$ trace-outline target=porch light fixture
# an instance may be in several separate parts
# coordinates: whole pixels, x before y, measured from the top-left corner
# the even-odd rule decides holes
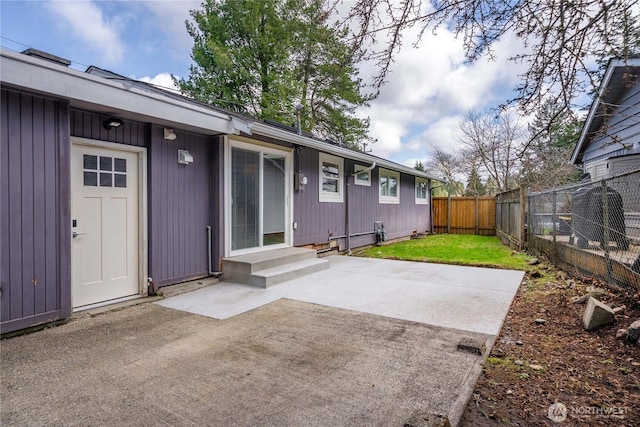
[[[177,136],[174,130],[169,128],[164,128],[164,139],[167,140],[173,141],[174,140],[178,137]]]
[[[191,163],[193,163],[193,157],[188,150],[178,150],[178,164],[183,164],[187,165]]]
[[[116,118],[111,117],[103,121],[103,125],[104,129],[109,130],[113,129],[114,128],[118,128],[123,125],[123,120]]]

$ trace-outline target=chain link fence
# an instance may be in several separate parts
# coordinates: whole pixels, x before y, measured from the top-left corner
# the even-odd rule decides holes
[[[573,269],[580,274],[598,277],[612,283],[640,288],[640,170],[634,170],[604,180],[528,194],[527,234],[530,248],[544,253],[556,264],[562,264],[564,268]]]

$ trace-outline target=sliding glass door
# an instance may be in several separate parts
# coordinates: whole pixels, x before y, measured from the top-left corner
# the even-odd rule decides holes
[[[244,249],[259,246],[260,236],[260,153],[253,152],[236,148],[232,148],[232,250]]]
[[[230,254],[246,252],[287,245],[289,237],[287,228],[289,207],[287,190],[290,153],[263,147],[231,141],[230,154],[230,192],[231,204],[229,217],[231,226],[230,241]]]
[[[285,169],[286,164],[285,157],[278,155],[265,153],[263,156],[263,184],[264,188],[263,197],[263,216],[262,239],[262,245],[267,246],[285,243],[285,214],[286,207],[285,180],[286,176]]]

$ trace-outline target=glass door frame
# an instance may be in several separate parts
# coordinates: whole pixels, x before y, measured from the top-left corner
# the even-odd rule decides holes
[[[293,243],[292,221],[293,215],[293,149],[255,141],[240,137],[233,137],[225,136],[224,147],[224,175],[225,179],[224,192],[224,225],[225,255],[226,257],[290,247]],[[232,250],[232,226],[233,222],[232,213],[232,148],[235,148],[260,153],[260,180],[259,201],[260,205],[259,222],[259,245],[255,247],[236,250]],[[285,229],[284,243],[264,246],[263,239],[264,220],[263,216],[264,206],[264,187],[263,164],[264,154],[271,154],[285,157],[285,195],[283,208]]]

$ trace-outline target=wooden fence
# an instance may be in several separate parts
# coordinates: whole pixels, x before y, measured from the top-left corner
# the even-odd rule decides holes
[[[464,234],[489,235],[495,235],[496,215],[496,205],[494,197],[433,197],[433,224],[435,233]]]
[[[501,240],[504,245],[507,245],[514,249],[522,250],[526,240],[525,221],[525,198],[526,190],[519,188],[514,190],[498,194],[496,197],[496,234]]]

